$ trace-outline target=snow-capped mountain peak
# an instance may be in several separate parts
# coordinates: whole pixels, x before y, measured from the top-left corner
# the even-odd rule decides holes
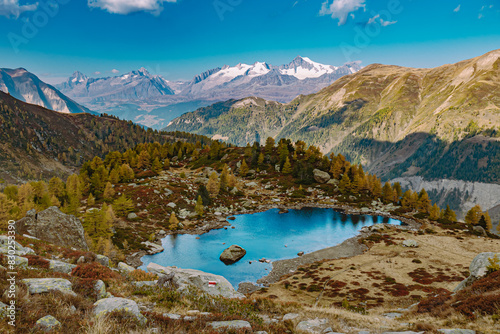
[[[75,71],[71,77],[69,79],[71,82],[76,83],[80,83],[84,82],[88,80],[88,77],[84,74],[78,71]]]
[[[279,67],[280,73],[284,75],[288,75],[293,76],[300,80],[311,78],[317,78],[323,76],[321,75],[330,74],[336,71],[338,67],[330,65],[326,65],[312,61],[310,58],[306,57],[297,56],[291,63]]]

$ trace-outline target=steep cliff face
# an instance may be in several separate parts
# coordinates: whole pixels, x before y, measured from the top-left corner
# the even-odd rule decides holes
[[[484,210],[488,210],[492,217],[492,221],[496,224],[500,219],[500,210],[497,209],[500,207],[500,184],[494,184],[475,182],[468,182],[457,180],[444,179],[433,181],[429,181],[417,176],[418,177],[406,177],[393,179],[391,182],[399,182],[403,189],[411,189],[415,191],[420,191],[423,187],[428,193],[432,200],[436,202],[442,207],[449,205],[453,209],[457,211],[457,217],[463,219],[467,211],[478,203]]]

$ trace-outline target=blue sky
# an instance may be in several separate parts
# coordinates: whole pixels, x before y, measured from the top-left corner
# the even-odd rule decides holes
[[[290,62],[297,55],[306,56],[320,63],[340,65],[348,61],[361,60],[364,66],[374,62],[416,67],[433,67],[477,56],[500,47],[500,0],[382,0],[128,0],[0,0],[0,67],[24,67],[49,82],[57,82],[79,70],[90,76],[109,76],[143,67],[170,80],[189,79],[201,72],[218,66],[263,61],[276,65]]]

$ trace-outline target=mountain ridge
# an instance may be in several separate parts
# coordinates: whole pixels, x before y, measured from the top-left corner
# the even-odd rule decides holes
[[[216,119],[210,116],[209,107],[186,114],[172,121],[166,130],[180,130],[210,136],[216,135],[238,145],[245,145],[258,137],[261,143],[268,137],[302,140],[318,146],[325,152],[343,153],[355,162],[364,164],[372,171],[383,176],[418,175],[423,172],[422,167],[429,167],[430,161],[423,161],[419,148],[424,147],[437,156],[457,162],[462,168],[459,172],[463,174],[464,160],[473,155],[473,151],[461,155],[457,148],[477,147],[481,157],[474,160],[479,169],[486,168],[490,174],[496,165],[496,157],[500,120],[500,50],[494,50],[486,54],[472,59],[429,69],[419,69],[390,65],[372,64],[353,74],[342,77],[329,86],[313,94],[299,96],[288,104],[252,97],[248,97],[229,103],[213,105],[220,110]],[[478,148],[491,145],[489,152]],[[498,182],[500,176],[495,174],[492,181]],[[471,180],[491,182],[490,180]],[[395,169],[399,175],[393,175]]]

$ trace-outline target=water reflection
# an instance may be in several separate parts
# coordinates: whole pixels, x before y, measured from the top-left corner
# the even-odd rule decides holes
[[[266,275],[273,267],[269,264],[257,262],[261,258],[276,260],[296,257],[297,253],[303,251],[307,253],[336,245],[353,236],[363,227],[383,222],[400,225],[400,221],[384,217],[361,215],[347,215],[330,209],[310,208],[305,208],[301,210],[291,210],[286,214],[278,214],[279,210],[275,209],[259,213],[236,216],[236,220],[229,222],[236,228],[214,230],[200,236],[192,235],[171,235],[163,239],[162,243],[165,251],[155,255],[142,257],[144,264],[143,269],[151,262],[166,266],[174,265],[183,268],[197,269],[225,276],[234,285],[244,281],[250,281],[254,282],[259,278]],[[219,257],[223,250],[233,244],[237,244],[246,249],[247,253],[243,259],[235,264],[227,266],[220,261]]]

